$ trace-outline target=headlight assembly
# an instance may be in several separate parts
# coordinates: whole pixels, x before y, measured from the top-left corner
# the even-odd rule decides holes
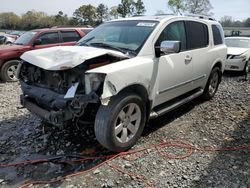
[[[99,88],[104,81],[106,75],[105,74],[95,73],[90,73],[85,75],[85,93],[88,94],[99,89]]]

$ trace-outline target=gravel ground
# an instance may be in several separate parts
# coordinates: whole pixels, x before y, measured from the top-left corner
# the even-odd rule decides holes
[[[110,154],[97,143],[93,134],[92,125],[74,125],[64,128],[50,127],[42,122],[19,105],[20,89],[18,83],[0,83],[0,164],[18,163],[25,160],[38,159],[46,159],[57,156],[64,156],[60,161],[54,160],[48,163],[40,163],[15,167],[0,167],[0,187],[17,187],[25,181],[46,180],[52,180],[91,168],[101,163],[104,159],[96,159],[79,163],[73,163],[65,158],[65,156],[80,154],[91,156],[105,156]],[[139,153],[125,157],[119,157],[93,171],[73,177],[69,177],[57,184],[30,185],[29,187],[64,187],[68,188],[79,187],[124,187],[128,188],[153,187],[230,187],[250,188],[250,150],[206,152],[202,151],[194,151],[189,157],[182,159],[173,159],[160,155],[154,147]],[[202,102],[197,99],[178,109],[150,122],[146,128],[141,139],[133,149],[144,148],[151,144],[156,144],[170,140],[185,141],[197,147],[211,146],[215,148],[221,148],[236,147],[244,145],[250,145],[250,116],[247,112],[250,107],[250,81],[243,81],[241,76],[234,74],[226,74],[215,97],[212,101]],[[186,150],[182,148],[171,147],[161,149],[163,153],[180,156],[185,154]],[[119,170],[114,169],[119,165]]]

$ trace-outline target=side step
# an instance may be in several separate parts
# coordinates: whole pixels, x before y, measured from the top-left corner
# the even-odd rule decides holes
[[[150,119],[152,119],[157,118],[157,117],[162,115],[172,110],[177,108],[186,103],[203,94],[203,89],[199,88],[200,89],[196,89],[185,94],[169,101],[158,106],[154,108],[150,114]]]

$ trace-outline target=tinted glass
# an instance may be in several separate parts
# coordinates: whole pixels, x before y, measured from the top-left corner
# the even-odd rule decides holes
[[[46,33],[41,35],[38,39],[42,40],[41,41],[41,45],[50,44],[59,43],[59,36],[58,32],[54,32],[52,33]]]
[[[156,46],[160,46],[161,42],[165,40],[172,41],[180,41],[181,43],[181,51],[187,50],[186,49],[186,34],[185,29],[184,22],[180,21],[169,24],[165,29],[164,29],[156,43]]]
[[[187,40],[188,43],[187,46],[188,49],[193,49],[202,48],[207,46],[209,41],[208,36],[208,29],[206,25],[198,22],[190,21],[186,21]]]
[[[222,31],[221,33],[220,28],[220,27],[216,25],[212,25],[213,37],[214,41],[214,45],[218,45],[223,43]]]
[[[76,31],[61,31],[62,37],[64,42],[69,42],[76,41],[80,40],[81,37],[80,36]]]
[[[26,32],[20,36],[14,43],[14,44],[23,45],[27,45],[37,33],[38,32]]]

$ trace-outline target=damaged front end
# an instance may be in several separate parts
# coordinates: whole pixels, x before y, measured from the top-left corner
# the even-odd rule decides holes
[[[30,111],[50,123],[56,125],[62,125],[66,122],[83,116],[88,111],[96,111],[91,114],[93,114],[97,111],[96,107],[100,105],[100,97],[102,94],[103,83],[105,78],[105,74],[85,74],[85,71],[114,62],[118,61],[121,59],[105,55],[104,56],[91,59],[71,69],[63,67],[59,70],[46,70],[44,69],[24,61],[19,65],[18,75],[23,93],[21,96],[21,104]]]

